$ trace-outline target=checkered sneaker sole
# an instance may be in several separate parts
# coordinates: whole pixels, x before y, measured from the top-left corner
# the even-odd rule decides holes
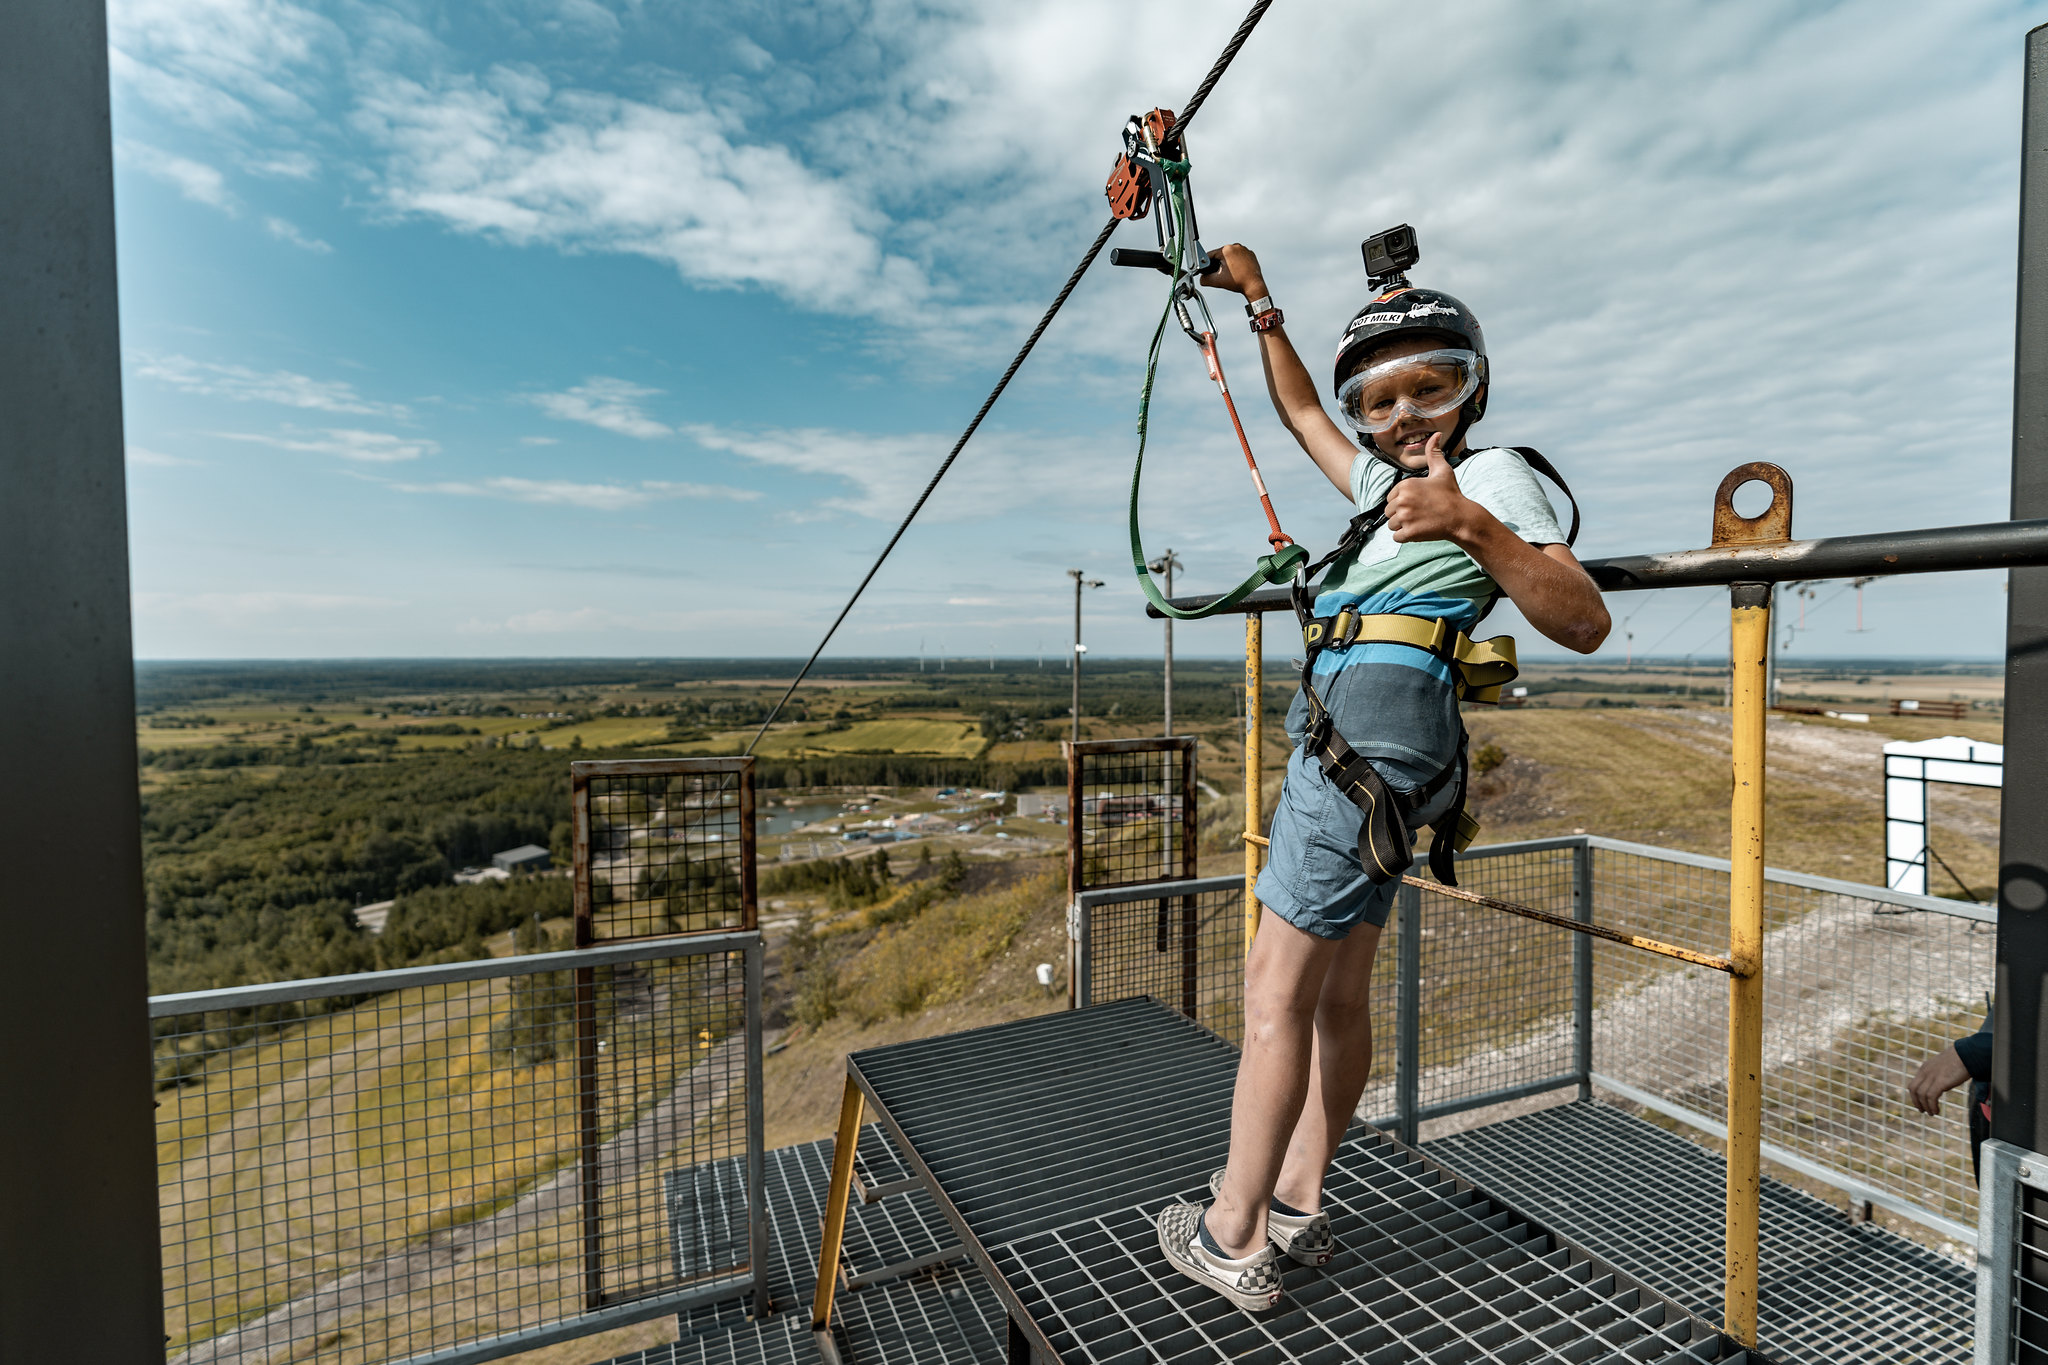
[[[1267,1236],[1273,1246],[1299,1264],[1312,1267],[1325,1266],[1333,1257],[1337,1248],[1327,1212],[1305,1215],[1287,1215],[1269,1208],[1267,1215]],[[1219,1169],[1211,1175],[1209,1186],[1213,1194],[1219,1195],[1226,1170]]]
[[[1275,1308],[1282,1298],[1282,1282],[1275,1249],[1269,1244],[1244,1261],[1232,1261],[1209,1252],[1198,1239],[1203,1207],[1181,1203],[1166,1206],[1157,1217],[1160,1248],[1173,1267],[1192,1280],[1218,1293],[1239,1307],[1253,1312]]]

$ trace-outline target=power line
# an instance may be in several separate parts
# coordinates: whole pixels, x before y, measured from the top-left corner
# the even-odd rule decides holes
[[[1112,217],[1105,223],[1031,333],[895,531],[792,682],[773,707],[744,752],[750,755],[820,656],[822,652],[1014,376],[1110,238],[1121,219]],[[1184,131],[1273,1],[1257,0],[1178,116],[1177,127]]]
[[[1709,603],[1716,600],[1715,594],[1709,593],[1697,604],[1693,610],[1654,644],[1645,650],[1646,660],[1654,655],[1655,650],[1692,619]]]

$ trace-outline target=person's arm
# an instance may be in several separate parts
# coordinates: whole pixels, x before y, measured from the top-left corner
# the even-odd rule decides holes
[[[1260,334],[1261,357],[1269,394],[1282,423],[1348,501],[1353,495],[1351,471],[1359,450],[1323,409],[1314,381],[1285,334],[1284,326],[1276,326]],[[1232,243],[1213,253],[1217,264],[1201,283],[1240,294],[1252,301],[1270,296],[1255,255],[1247,247]]]
[[[1914,1107],[1926,1114],[1938,1116],[1941,1112],[1940,1096],[1971,1079],[1970,1071],[1960,1057],[1955,1044],[1950,1044],[1928,1058],[1917,1071],[1908,1088],[1908,1095]]]
[[[1566,545],[1554,543],[1539,548],[1522,539],[1483,506],[1463,494],[1443,451],[1443,435],[1438,433],[1427,445],[1428,476],[1400,480],[1387,496],[1388,528],[1395,542],[1448,540],[1460,547],[1488,574],[1534,627],[1556,643],[1582,654],[1596,650],[1611,630],[1611,619],[1598,589]]]
[[[1939,1097],[1968,1081],[1986,1083],[1990,1080],[1993,1018],[1989,1009],[1979,1032],[1955,1041],[1925,1060],[1908,1086],[1908,1096],[1914,1107],[1925,1113],[1938,1116],[1941,1111]]]

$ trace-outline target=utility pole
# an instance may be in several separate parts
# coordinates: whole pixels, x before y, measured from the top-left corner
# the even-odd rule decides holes
[[[1851,581],[1856,594],[1856,625],[1852,633],[1866,633],[1863,616],[1863,595],[1865,587],[1876,580],[1876,576],[1857,577]]]
[[[1173,619],[1168,617],[1164,619],[1164,676],[1163,735],[1170,737],[1173,733]],[[1152,572],[1163,574],[1166,597],[1170,600],[1173,595],[1173,575],[1176,568],[1182,565],[1172,548],[1167,548],[1160,556],[1151,561],[1148,567]]]
[[[1074,641],[1071,659],[1072,689],[1071,718],[1071,736],[1076,743],[1080,740],[1080,681],[1082,656],[1085,652],[1085,646],[1082,642],[1082,587],[1099,588],[1105,585],[1103,580],[1087,578],[1083,570],[1071,569],[1065,572],[1075,583],[1074,624]]]

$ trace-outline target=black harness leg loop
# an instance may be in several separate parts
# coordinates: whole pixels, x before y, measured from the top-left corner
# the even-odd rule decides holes
[[[1455,873],[1456,844],[1466,802],[1468,783],[1468,738],[1461,730],[1457,758],[1449,771],[1455,770],[1456,792],[1446,811],[1432,822],[1433,839],[1429,854],[1431,873],[1443,885],[1455,888],[1458,884]]]

